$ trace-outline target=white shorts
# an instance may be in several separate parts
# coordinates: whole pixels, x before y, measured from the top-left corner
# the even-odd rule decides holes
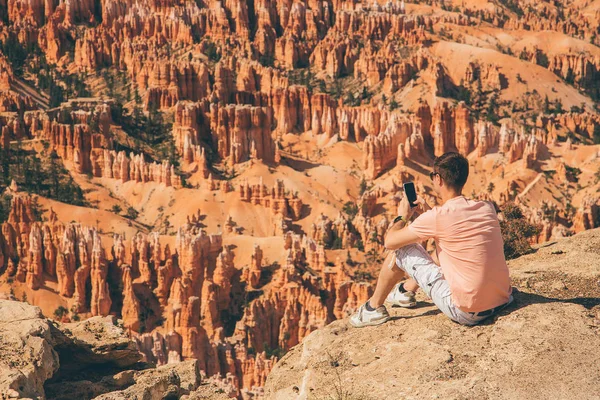
[[[492,315],[482,316],[477,316],[472,313],[460,310],[453,302],[451,296],[451,291],[448,283],[444,277],[440,267],[435,263],[427,251],[419,244],[411,244],[399,249],[395,250],[395,264],[417,282],[419,286],[441,311],[452,320],[463,325],[475,325]],[[394,268],[394,262],[390,263],[389,268]],[[513,299],[511,295],[508,303],[512,302]]]

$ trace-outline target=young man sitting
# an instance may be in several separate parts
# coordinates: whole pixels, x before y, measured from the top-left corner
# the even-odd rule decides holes
[[[435,192],[442,198],[442,205],[431,209],[421,197],[417,198],[418,207],[411,208],[405,195],[399,207],[399,213],[402,218],[390,227],[385,237],[385,247],[391,251],[382,266],[373,296],[351,317],[350,322],[353,327],[376,325],[386,322],[390,317],[384,303],[412,308],[416,303],[414,293],[419,286],[440,310],[452,320],[464,325],[475,325],[512,302],[510,278],[503,251],[503,241],[497,216],[494,206],[490,202],[467,199],[461,194],[468,177],[469,167],[468,160],[458,153],[450,152],[436,158],[434,162],[434,171],[430,174]],[[418,243],[434,237],[440,266],[435,263],[425,249]],[[421,208],[423,213],[407,226],[407,222],[416,208]],[[398,282],[410,278],[402,284]]]

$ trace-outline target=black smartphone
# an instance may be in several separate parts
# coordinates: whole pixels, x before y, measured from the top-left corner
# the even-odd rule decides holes
[[[417,205],[415,202],[417,198],[415,187],[413,182],[409,182],[403,184],[404,191],[411,207],[416,207]]]

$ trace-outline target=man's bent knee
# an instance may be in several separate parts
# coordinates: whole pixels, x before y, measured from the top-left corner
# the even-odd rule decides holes
[[[396,250],[396,252],[397,256],[402,257],[408,255],[420,254],[426,257],[426,258],[430,258],[429,254],[425,248],[419,243],[414,243],[402,247]]]
[[[394,251],[395,256],[394,259],[396,266],[410,275],[410,273],[406,268],[406,262],[404,262],[408,257],[415,256],[422,257],[428,261],[432,261],[431,257],[422,245],[417,243],[413,243],[400,248]],[[392,268],[393,264],[388,267]]]

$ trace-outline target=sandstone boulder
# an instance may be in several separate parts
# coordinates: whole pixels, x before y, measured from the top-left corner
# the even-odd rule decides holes
[[[57,341],[62,341],[62,335],[51,321],[44,318],[39,308],[23,303],[5,300],[0,300],[0,393],[5,394],[9,397],[44,398],[44,382],[51,377],[60,367],[58,354],[53,348]]]
[[[82,322],[60,325],[45,318],[38,307],[16,301],[0,300],[0,398],[67,399],[143,399],[188,398],[192,399],[213,398],[218,399],[220,390],[213,384],[201,384],[201,373],[198,361],[193,360],[152,368],[152,364],[140,363],[142,356],[134,342],[127,337],[122,327],[114,317],[94,317]]]

